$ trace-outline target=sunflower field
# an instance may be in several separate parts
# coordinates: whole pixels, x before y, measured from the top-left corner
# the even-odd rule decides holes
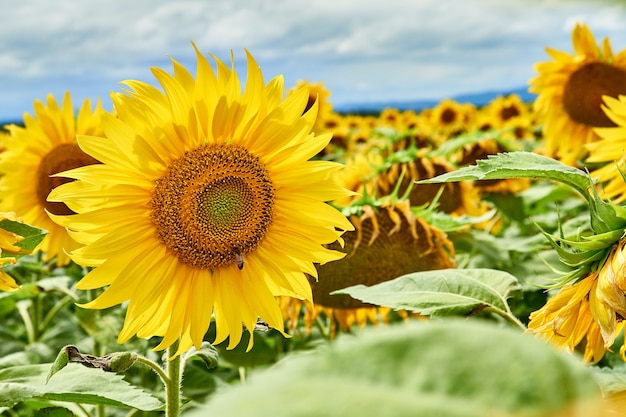
[[[172,71],[152,67],[155,82],[127,80],[120,92],[112,92],[113,110],[104,110],[100,101],[73,103],[70,92],[36,101],[21,123],[6,125],[0,133],[0,415],[5,416],[275,416],[512,416],[626,416],[626,205],[626,49],[614,54],[608,38],[599,43],[585,23],[578,23],[572,33],[572,53],[546,48],[549,60],[537,63],[528,89],[537,99],[525,103],[517,94],[502,95],[481,106],[448,99],[421,111],[387,108],[376,114],[336,113],[323,82],[302,81],[287,87],[280,75],[267,81],[248,51],[245,81],[234,67],[196,49],[196,69],[185,68],[172,58]]]

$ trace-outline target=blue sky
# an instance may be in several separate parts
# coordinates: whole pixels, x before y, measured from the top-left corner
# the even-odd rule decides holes
[[[205,0],[172,1],[156,0],[24,0],[0,3],[0,121],[21,120],[23,112],[32,113],[32,101],[52,93],[60,99],[65,90],[71,91],[76,107],[86,98],[102,98],[106,109],[110,109],[109,92],[121,90],[119,80],[134,79],[153,82],[150,65],[171,69],[169,55],[192,70],[196,65],[191,40],[203,51],[212,53],[229,62],[232,49],[238,67],[244,69],[245,47],[255,56],[267,80],[282,73],[287,87],[294,86],[297,80],[322,81],[332,91],[331,100],[337,109],[348,104],[443,98],[488,90],[504,91],[524,86],[534,75],[533,63],[547,60],[544,45],[571,52],[571,31],[576,21],[586,22],[599,40],[608,35],[615,51],[626,48],[626,6],[623,1],[569,0]]]

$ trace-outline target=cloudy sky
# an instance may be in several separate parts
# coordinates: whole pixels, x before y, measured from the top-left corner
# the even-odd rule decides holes
[[[297,80],[321,81],[332,91],[331,100],[336,108],[356,103],[424,99],[439,99],[472,92],[509,90],[525,86],[534,73],[533,63],[546,60],[545,45],[571,52],[571,31],[576,21],[586,22],[599,40],[608,35],[615,51],[626,47],[626,6],[623,0],[352,0],[199,0],[174,1],[156,0],[23,0],[0,2],[0,121],[21,120],[23,112],[32,113],[32,101],[51,93],[60,98],[66,89],[71,92],[76,106],[85,98],[102,98],[106,109],[110,109],[109,92],[122,89],[118,82],[128,78],[153,82],[149,67],[156,66],[170,69],[169,55],[193,70],[195,60],[191,42],[229,62],[233,50],[237,66],[243,67],[246,47],[254,55],[268,80],[279,74],[284,74],[286,86],[294,86]]]

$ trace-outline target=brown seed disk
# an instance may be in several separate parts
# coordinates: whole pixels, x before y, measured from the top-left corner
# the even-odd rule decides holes
[[[239,266],[246,256],[258,247],[272,221],[274,200],[274,187],[262,162],[242,147],[223,144],[209,144],[188,152],[171,164],[166,174],[156,184],[151,203],[153,220],[158,238],[178,257],[181,262],[197,268],[212,270],[234,264]]]
[[[565,110],[572,119],[579,123],[595,127],[615,127],[614,123],[609,119],[601,108],[603,95],[614,97],[626,93],[626,70],[601,62],[594,62],[584,65],[572,73],[564,87],[563,94],[563,103]]]
[[[75,214],[66,204],[59,202],[50,202],[46,201],[49,193],[55,188],[62,184],[73,181],[72,179],[60,177],[51,177],[51,175],[80,167],[100,163],[96,159],[85,153],[81,150],[77,144],[71,143],[66,143],[58,146],[45,155],[38,167],[37,174],[37,185],[36,189],[39,202],[51,213],[57,215],[66,215]]]
[[[445,234],[420,219],[407,219],[404,214],[397,212],[401,219],[399,224],[389,215],[390,209],[382,209],[377,213],[370,213],[355,221],[355,231],[346,232],[343,236],[345,243],[343,249],[337,242],[327,246],[332,249],[347,253],[347,256],[340,261],[317,265],[318,280],[309,279],[312,287],[314,303],[327,307],[345,309],[371,307],[371,305],[341,294],[330,295],[333,291],[359,284],[370,286],[393,279],[411,272],[434,270],[455,267],[454,248]]]

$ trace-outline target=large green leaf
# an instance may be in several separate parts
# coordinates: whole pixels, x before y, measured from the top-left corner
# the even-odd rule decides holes
[[[0,369],[0,407],[11,407],[20,402],[33,399],[51,400],[90,404],[98,404],[143,410],[156,410],[162,407],[162,402],[140,389],[134,387],[127,382],[123,380],[123,375],[105,372],[99,369],[89,368],[76,364],[71,364],[59,371],[46,383],[46,378],[50,369],[51,364],[40,364],[38,365],[17,366]]]
[[[454,417],[499,415],[548,416],[553,412],[600,395],[600,391],[591,375],[591,370],[574,357],[554,349],[539,338],[485,321],[451,319],[429,322],[416,322],[366,330],[358,337],[342,336],[331,344],[311,353],[289,356],[272,368],[250,375],[247,384],[219,392],[209,401],[208,406],[188,411],[186,417],[223,416],[303,417],[308,416],[400,416],[447,416]],[[573,406],[566,415],[580,417],[588,415]]]
[[[433,183],[468,180],[486,180],[520,178],[538,178],[554,180],[568,185],[584,195],[588,194],[588,189],[592,184],[591,178],[583,171],[563,164],[551,158],[530,152],[519,151],[487,156],[489,159],[476,161],[476,165],[461,168],[430,179],[419,181],[421,183]]]
[[[520,178],[531,178],[557,181],[567,185],[581,194],[588,202],[591,214],[591,225],[598,234],[624,227],[626,223],[626,209],[617,205],[607,203],[601,200],[593,187],[594,182],[588,174],[581,170],[564,164],[551,158],[531,152],[517,151],[490,155],[488,159],[476,161],[476,165],[466,167],[431,178],[419,181],[419,183],[436,183],[469,180],[490,180]]]
[[[445,269],[412,273],[395,279],[371,286],[357,285],[335,292],[349,295],[354,298],[367,303],[393,308],[399,310],[408,310],[418,312],[425,315],[440,316],[460,315],[464,316],[488,309],[501,313],[505,313],[509,311],[507,300],[511,296],[520,294],[521,286],[515,277],[503,271],[487,269]]]

